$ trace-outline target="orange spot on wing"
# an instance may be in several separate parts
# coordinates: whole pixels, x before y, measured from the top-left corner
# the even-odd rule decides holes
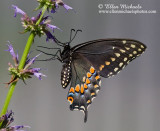
[[[87,86],[84,82],[84,88],[87,89],[89,88]]]
[[[110,62],[108,61],[105,62],[106,65],[110,65]]]
[[[88,79],[89,78],[91,77],[91,73],[88,72],[87,75]]]
[[[71,105],[73,102],[73,97],[68,97],[68,101],[70,102]]]
[[[96,80],[100,79],[100,76],[99,75],[95,77]]]
[[[92,67],[90,68],[90,72],[93,74],[95,71],[96,70]]]
[[[71,87],[69,92],[70,92],[74,93],[74,89],[75,88]]]
[[[97,85],[98,84],[94,85],[94,88],[100,87]]]
[[[86,79],[85,75],[83,78],[83,81],[84,83]]]
[[[82,83],[81,85],[81,92],[83,95],[84,92],[84,88]]]
[[[88,83],[89,85],[90,81],[87,77],[86,82],[87,85]]]
[[[100,72],[104,67],[104,65],[101,65],[99,68]]]
[[[79,83],[78,85],[76,85],[75,91],[78,92],[79,92],[80,88],[80,87]]]
[[[88,100],[87,102],[88,104],[91,103],[91,100]]]
[[[111,57],[111,60],[114,61],[115,61],[115,58]]]
[[[94,96],[95,94],[96,93],[91,93],[91,96]]]

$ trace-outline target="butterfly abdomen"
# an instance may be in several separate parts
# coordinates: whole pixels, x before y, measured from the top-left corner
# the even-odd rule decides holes
[[[61,84],[63,88],[66,88],[70,82],[71,78],[71,67],[70,63],[66,63],[68,64],[64,64],[61,72]]]

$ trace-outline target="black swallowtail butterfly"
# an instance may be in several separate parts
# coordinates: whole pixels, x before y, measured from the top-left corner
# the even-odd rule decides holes
[[[71,30],[70,42],[66,43],[62,43],[60,42],[55,38],[56,43],[59,45],[64,47],[63,51],[61,53],[61,49],[57,48],[56,49],[58,49],[57,53],[55,55],[46,53],[42,51],[43,53],[54,56],[51,58],[44,61],[57,59],[64,63],[63,66],[61,74],[61,83],[63,88],[66,88],[69,84],[71,82],[69,91],[67,97],[67,98],[70,103],[70,110],[78,110],[83,111],[85,115],[84,120],[85,123],[87,120],[87,113],[88,115],[87,109],[97,95],[99,90],[100,90],[101,84],[101,77],[103,77],[107,78],[117,74],[118,73],[134,59],[139,56],[145,51],[146,47],[144,44],[138,41],[130,39],[103,39],[95,40],[83,43],[78,45],[71,48],[70,45],[71,41],[75,38],[76,35],[79,30],[78,29],[74,36],[71,40],[72,32],[75,30]],[[56,48],[47,48],[50,49],[54,49]],[[48,47],[44,47],[42,48],[46,48]],[[59,56],[58,54],[59,51]]]

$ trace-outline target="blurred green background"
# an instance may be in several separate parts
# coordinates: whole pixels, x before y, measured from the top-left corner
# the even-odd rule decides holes
[[[13,110],[15,114],[15,124],[23,124],[31,126],[31,131],[53,131],[51,130],[60,131],[119,131],[159,131],[160,127],[160,81],[159,76],[160,72],[159,68],[160,62],[160,46],[159,42],[160,34],[160,20],[159,9],[160,1],[158,0],[136,0],[132,1],[120,0],[119,1],[115,0],[73,0],[75,1],[65,0],[63,1],[74,8],[75,12],[71,10],[67,13],[65,9],[60,8],[56,14],[52,15],[52,23],[62,29],[64,31],[55,31],[55,35],[63,42],[69,41],[70,29],[82,29],[83,32],[78,34],[71,45],[73,46],[86,41],[103,38],[130,38],[138,40],[146,44],[148,48],[143,55],[132,62],[119,74],[109,79],[102,79],[102,87],[97,97],[89,108],[89,114],[87,123],[83,124],[83,113],[79,111],[70,111],[66,96],[67,98],[68,87],[66,90],[62,89],[60,82],[60,76],[62,65],[59,61],[41,62],[36,62],[33,67],[43,67],[43,73],[48,76],[41,81],[35,78],[26,81],[27,85],[22,82],[18,82],[14,93],[9,108]],[[3,50],[7,49],[6,43],[9,39],[21,57],[26,42],[29,35],[28,33],[22,35],[18,33],[24,29],[21,27],[20,16],[13,18],[14,12],[11,8],[11,5],[14,4],[25,11],[30,17],[38,14],[38,12],[33,12],[33,9],[37,7],[37,2],[34,0],[1,0],[0,5],[0,58],[1,62],[0,67],[0,108],[2,108],[8,89],[3,83],[8,82],[10,78],[9,74],[7,70],[9,61],[12,62],[11,56]],[[98,4],[138,4],[142,5],[143,9],[151,10],[156,10],[157,14],[98,14]],[[40,45],[53,47],[55,44],[51,42],[47,43],[45,41],[45,37],[39,38],[37,36],[31,49],[33,52],[30,56],[34,56],[39,53],[35,50],[39,44]],[[48,58],[44,55],[41,55],[40,58]],[[47,51],[54,54],[54,51]]]

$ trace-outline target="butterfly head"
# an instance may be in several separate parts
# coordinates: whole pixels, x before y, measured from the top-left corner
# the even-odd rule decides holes
[[[75,38],[78,32],[82,30],[77,30],[75,31],[74,29],[71,29],[71,33],[70,33],[70,41],[69,42],[63,43],[62,47],[63,46],[63,50],[61,54],[61,57],[62,57],[62,61],[66,63],[67,62],[70,61],[70,58],[72,53],[71,50],[70,44],[74,39]],[[75,32],[74,35],[73,35],[73,32]],[[73,36],[72,36],[73,35]]]

